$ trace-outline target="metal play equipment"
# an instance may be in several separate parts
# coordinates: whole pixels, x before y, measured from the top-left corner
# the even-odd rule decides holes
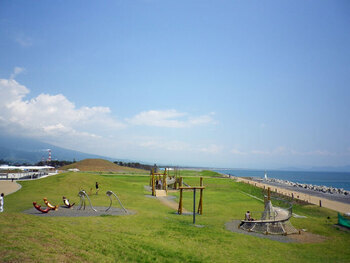
[[[239,228],[251,232],[256,232],[266,234],[276,234],[285,235],[289,234],[300,233],[289,221],[292,215],[292,204],[284,200],[280,199],[274,199],[281,203],[284,203],[285,208],[279,207],[274,207],[271,202],[270,188],[268,188],[268,195],[265,199],[265,208],[263,212],[252,212],[251,217],[241,221]]]
[[[84,211],[85,209],[86,203],[86,199],[89,201],[90,207],[93,211],[97,212],[97,211],[92,205],[91,201],[88,196],[88,194],[84,191],[86,190],[83,190],[79,191],[78,195],[80,198],[80,202],[78,210],[81,210],[82,207]],[[110,204],[108,208],[104,211],[106,212],[110,210],[112,206],[112,196],[114,196],[118,201],[125,213],[129,213],[128,212],[123,205],[118,197],[115,193],[111,191],[107,191],[106,194],[110,199]]]
[[[84,191],[86,190],[82,190],[80,191],[79,191],[78,195],[80,198],[80,202],[78,210],[81,210],[82,207],[85,211],[85,209],[86,203],[85,205],[85,200],[86,198],[89,202],[90,206],[93,211],[97,212],[97,210],[92,206],[91,201],[88,196],[86,192]]]
[[[115,197],[118,201],[120,205],[126,214],[127,213],[129,212],[125,209],[117,195],[113,192],[111,191],[107,191],[106,194],[110,199],[110,203],[109,207],[105,210],[106,212],[111,208],[112,204],[112,197],[111,197],[112,195],[115,196]]]

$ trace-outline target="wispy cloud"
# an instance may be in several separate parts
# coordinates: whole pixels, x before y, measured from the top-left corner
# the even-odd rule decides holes
[[[10,77],[10,79],[14,79],[17,75],[25,71],[25,69],[20,67],[15,67],[13,72]]]
[[[178,112],[177,110],[172,109],[170,110],[154,110],[144,111],[127,120],[127,122],[133,125],[139,125],[160,127],[175,128],[181,128],[194,126],[206,124],[214,123],[212,116],[212,114],[204,115],[196,117],[189,117],[187,113],[182,112]]]
[[[260,150],[254,149],[256,150],[252,150],[248,153],[255,155],[275,156],[280,155],[286,155],[305,156],[336,156],[337,154],[326,150],[322,150],[304,151],[299,151],[288,149],[285,147],[281,146],[276,148],[272,150]]]
[[[298,151],[292,150],[289,152],[293,155],[306,156],[336,156],[337,154],[326,150],[322,150],[304,151]]]
[[[222,146],[214,144],[209,145],[204,147],[199,148],[199,151],[205,153],[213,154],[217,154],[221,152],[222,152],[223,148]]]
[[[236,155],[246,155],[249,153],[241,151],[237,149],[231,149],[230,153]]]
[[[16,43],[17,43],[21,46],[24,47],[28,47],[33,45],[33,41],[32,38],[28,37],[23,34],[20,34],[16,35],[15,39],[14,39]]]

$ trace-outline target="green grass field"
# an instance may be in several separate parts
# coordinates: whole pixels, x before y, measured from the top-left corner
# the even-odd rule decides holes
[[[230,220],[242,218],[246,210],[263,211],[263,203],[242,193],[248,193],[263,199],[262,190],[227,179],[213,177],[204,179],[205,190],[204,195],[203,215],[197,217],[197,224],[204,225],[203,229],[192,225],[192,216],[176,215],[172,209],[161,204],[157,199],[146,197],[149,193],[143,188],[150,181],[147,176],[82,173],[65,173],[38,180],[22,182],[22,190],[5,197],[5,212],[0,215],[0,262],[7,262],[350,262],[350,232],[345,232],[333,226],[337,221],[337,212],[309,205],[295,205],[294,210],[296,214],[308,216],[305,218],[291,218],[294,227],[306,229],[312,233],[324,236],[328,239],[321,243],[284,243],[226,231],[224,224]],[[52,204],[62,204],[62,195],[66,196],[73,202],[79,203],[78,191],[82,188],[89,192],[97,180],[100,184],[100,195],[91,195],[93,206],[109,206],[109,200],[104,193],[108,190],[115,191],[127,209],[135,211],[135,215],[123,216],[70,217],[40,217],[21,213],[25,210],[31,208],[33,200],[43,205],[42,197],[47,197]],[[208,171],[198,172],[184,171],[185,182],[192,185],[198,185],[200,176],[216,175]],[[184,208],[192,211],[192,193],[187,191],[184,195]],[[177,197],[178,193],[171,193]]]

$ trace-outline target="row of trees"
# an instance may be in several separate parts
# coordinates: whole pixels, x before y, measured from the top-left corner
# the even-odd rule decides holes
[[[143,164],[136,162],[129,162],[115,161],[114,163],[120,166],[135,168],[142,169],[150,171],[154,168],[154,166],[145,164]]]
[[[47,165],[52,166],[56,168],[57,168],[74,163],[76,162],[75,159],[72,161],[68,161],[64,160],[58,161],[60,160],[43,161],[41,161],[35,164],[37,166],[42,166]]]

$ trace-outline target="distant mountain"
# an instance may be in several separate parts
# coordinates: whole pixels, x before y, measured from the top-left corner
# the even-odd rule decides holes
[[[285,167],[280,169],[280,170],[293,171],[299,171],[322,172],[350,172],[350,165],[345,165],[347,166],[323,166],[307,168],[293,167]]]
[[[70,150],[32,139],[20,137],[16,137],[4,136],[0,134],[0,159],[7,161],[13,162],[17,162],[21,163],[25,162],[33,164],[42,160],[42,158],[47,159],[48,157],[48,153],[47,149],[51,149],[52,155],[52,160],[62,160],[73,161],[74,159],[77,161],[89,158],[100,158],[112,161],[115,161],[116,159],[108,157],[84,153],[78,151]]]

